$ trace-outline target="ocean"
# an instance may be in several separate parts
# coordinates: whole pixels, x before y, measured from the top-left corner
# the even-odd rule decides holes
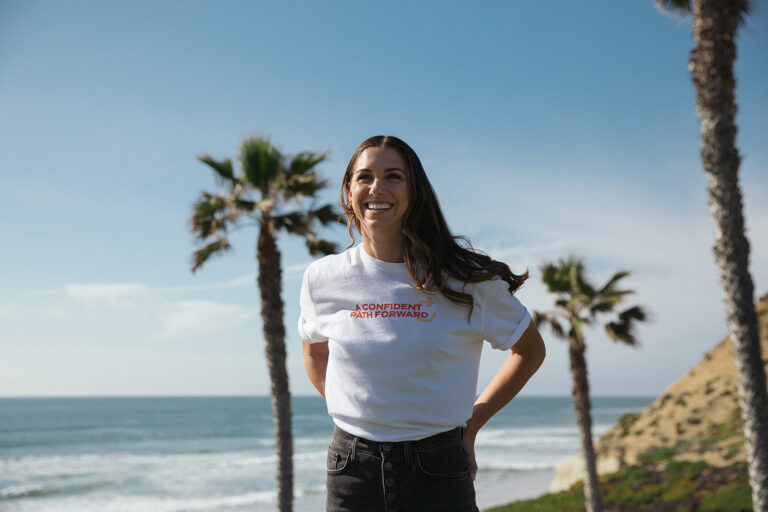
[[[109,398],[0,398],[0,512],[230,512],[275,510],[275,449],[269,397],[117,397]],[[480,431],[475,448],[480,469],[476,482],[479,506],[492,504],[482,499],[485,492],[496,496],[510,486],[528,485],[533,475],[549,475],[553,467],[578,451],[578,437],[570,397],[520,397],[515,398]],[[293,397],[295,512],[318,512],[323,510],[326,451],[333,427],[321,397]],[[593,399],[594,437],[612,427],[623,413],[643,410],[655,397],[597,397]],[[527,492],[537,494],[547,489],[533,486]]]

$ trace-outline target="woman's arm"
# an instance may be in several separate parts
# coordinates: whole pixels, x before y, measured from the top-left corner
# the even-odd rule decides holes
[[[328,342],[308,343],[303,340],[303,353],[306,371],[310,381],[325,399],[325,382],[329,351],[328,346]]]
[[[532,321],[521,337],[511,349],[509,356],[495,376],[476,401],[474,405],[472,416],[467,422],[467,426],[464,435],[464,445],[469,455],[470,465],[470,475],[474,481],[477,470],[477,466],[474,453],[474,443],[478,431],[490,418],[511,400],[523,387],[530,378],[539,368],[545,357],[545,348],[544,343],[534,323]]]

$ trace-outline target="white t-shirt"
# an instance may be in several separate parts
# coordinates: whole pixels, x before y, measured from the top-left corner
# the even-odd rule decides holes
[[[464,292],[474,296],[474,311],[468,320],[469,308],[452,302],[439,293],[428,293],[416,290],[404,263],[383,262],[368,255],[361,244],[340,254],[327,256],[310,264],[304,275],[300,297],[301,313],[298,327],[302,339],[309,343],[329,341],[329,356],[325,386],[327,408],[336,425],[354,435],[377,441],[418,440],[465,424],[473,412],[483,340],[487,340],[492,347],[503,350],[511,348],[530,324],[531,319],[527,310],[508,290],[508,284],[501,279],[465,284]],[[454,283],[448,283],[455,289],[461,289]]]

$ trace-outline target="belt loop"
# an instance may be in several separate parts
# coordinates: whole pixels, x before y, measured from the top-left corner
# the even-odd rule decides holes
[[[404,450],[404,455],[406,465],[410,465],[412,461],[412,442],[410,441],[405,441],[403,446]]]
[[[351,451],[350,460],[355,463],[356,457],[356,445],[358,440],[358,436],[354,436],[353,439],[351,447]]]

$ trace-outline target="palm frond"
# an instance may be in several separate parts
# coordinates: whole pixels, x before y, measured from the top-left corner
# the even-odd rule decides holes
[[[608,336],[615,342],[622,342],[628,345],[634,346],[638,345],[638,341],[635,335],[635,327],[637,322],[644,321],[649,317],[644,309],[637,305],[622,312],[618,316],[617,321],[606,324],[605,329]]]
[[[609,295],[606,296],[598,294],[597,297],[597,301],[592,304],[589,309],[590,314],[593,318],[596,314],[613,311],[615,307],[623,301],[623,297],[619,294]]]
[[[218,186],[232,188],[238,183],[238,181],[234,174],[232,163],[230,159],[216,160],[206,153],[198,157],[199,161],[208,165],[214,172],[214,179]]]
[[[636,330],[634,324],[627,322],[628,323],[618,322],[609,322],[605,327],[607,335],[615,342],[619,342],[631,346],[639,346],[639,342],[635,334]]]
[[[319,221],[321,225],[327,225],[333,222],[340,222],[340,218],[342,213],[336,209],[334,205],[329,203],[317,209],[310,211],[310,217]]]
[[[610,322],[605,325],[605,331],[609,338],[615,342],[621,342],[628,345],[633,346],[637,344],[637,340],[630,331],[630,325],[618,322]]]
[[[328,153],[301,152],[292,157],[287,169],[287,174],[289,177],[298,176],[306,176],[318,164],[327,159]]]
[[[239,157],[245,180],[257,188],[264,198],[272,194],[272,186],[283,172],[284,168],[284,158],[280,152],[267,138],[261,137],[247,138],[242,144]]]
[[[269,214],[276,204],[275,198],[271,197],[256,201],[238,198],[234,198],[232,202],[235,207],[242,212],[256,214],[259,212]]]
[[[643,308],[639,306],[635,306],[626,310],[619,314],[619,318],[623,321],[636,321],[641,322],[647,320],[649,316],[648,312]]]
[[[191,230],[198,239],[204,239],[217,234],[221,231],[226,232],[230,224],[237,221],[238,212],[230,208],[230,203],[226,197],[220,194],[214,195],[207,192],[203,192],[200,197],[193,205],[193,214],[190,220]]]
[[[192,260],[192,265],[191,269],[193,273],[195,272],[206,263],[211,256],[222,254],[231,249],[231,247],[227,239],[221,238],[204,246],[193,253]]]
[[[310,225],[307,215],[303,212],[298,211],[295,211],[275,216],[272,218],[275,231],[284,230],[291,234],[302,236],[308,233]]]
[[[282,192],[286,200],[294,200],[299,201],[306,197],[312,197],[320,190],[326,186],[327,182],[321,179],[314,173],[304,175],[298,175],[288,176],[285,181]]]
[[[306,244],[311,255],[323,254],[324,255],[333,254],[337,252],[337,245],[332,242],[312,237],[307,237]]]
[[[542,279],[547,286],[550,293],[571,293],[575,292],[572,286],[571,276],[572,270],[570,268],[581,265],[581,261],[573,257],[564,260],[562,259],[555,263],[550,262],[546,263],[541,267]]]
[[[692,0],[654,0],[654,4],[662,13],[670,15],[676,18],[686,18],[691,16],[693,11],[693,4]]]
[[[609,280],[597,293],[597,295],[601,295],[608,294],[614,292],[614,286],[622,279],[630,274],[630,271],[623,270],[614,274]]]
[[[611,290],[601,295],[600,299],[615,298],[619,298],[622,300],[625,295],[630,295],[636,293],[632,290]]]
[[[542,279],[547,286],[549,292],[574,296],[580,294],[590,298],[594,297],[595,293],[593,285],[589,283],[584,274],[584,269],[582,259],[572,256],[565,259],[561,259],[556,263],[546,263],[541,267]]]
[[[674,18],[682,20],[691,18],[694,10],[692,0],[654,0],[654,3],[661,12]],[[734,0],[732,5],[738,16],[737,27],[741,28],[746,22],[746,18],[753,13],[754,3],[752,0]]]
[[[538,328],[542,328],[545,326],[549,326],[553,334],[560,339],[565,339],[566,337],[564,330],[556,315],[537,311],[533,311],[532,320],[537,327]]]

